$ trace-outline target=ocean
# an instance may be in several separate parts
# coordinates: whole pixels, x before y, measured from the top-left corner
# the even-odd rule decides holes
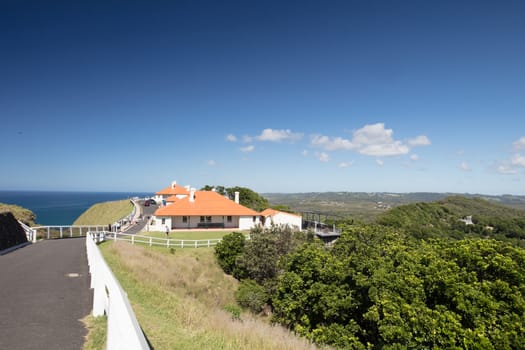
[[[85,211],[94,204],[104,202],[131,198],[136,196],[139,197],[151,196],[151,193],[131,192],[83,192],[49,191],[0,191],[0,203],[11,204],[15,204],[30,210],[36,215],[36,222],[41,225],[70,225]]]

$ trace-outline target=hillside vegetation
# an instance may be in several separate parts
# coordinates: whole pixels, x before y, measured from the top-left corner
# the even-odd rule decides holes
[[[215,250],[220,267],[240,280],[236,298],[239,304],[257,313],[270,309],[272,320],[317,343],[349,349],[522,349],[525,339],[525,250],[494,239],[452,239],[443,230],[440,238],[419,238],[402,228],[379,225],[354,225],[343,227],[341,236],[330,249],[311,236],[295,235],[276,229],[251,232],[252,240],[245,240],[243,235],[233,234],[225,237]],[[439,204],[431,210],[421,210],[422,217],[439,221],[450,210]]]
[[[6,204],[0,203],[0,213],[11,212],[16,219],[20,221],[29,226],[35,226],[35,222],[36,216],[31,210],[21,207],[17,205]]]
[[[106,225],[111,224],[130,214],[133,210],[133,205],[130,200],[113,201],[100,203],[95,204],[77,218],[73,224],[74,225]]]
[[[309,211],[314,212],[325,213],[330,215],[339,216],[365,222],[373,222],[376,217],[386,212],[389,208],[393,208],[404,204],[435,202],[454,195],[450,193],[390,193],[376,192],[372,193],[356,192],[312,192],[310,193],[271,193],[263,194],[268,200],[272,206],[279,205],[285,205],[297,212]],[[499,204],[519,209],[525,210],[525,196],[504,195],[500,196],[478,195],[462,194],[461,196],[467,198],[482,198],[492,203]]]
[[[419,238],[440,237],[447,237],[459,239],[466,237],[476,237],[493,238],[499,240],[508,241],[525,247],[525,211],[511,208],[480,198],[467,198],[459,196],[454,196],[430,203],[416,203],[396,207],[378,217],[377,222],[382,225],[400,228]],[[471,215],[473,224],[469,225],[460,220]]]
[[[173,250],[137,246],[121,242],[106,242],[101,247],[106,260],[124,288],[132,304],[138,320],[154,349],[250,349],[254,350],[279,349],[317,349],[312,344],[295,336],[282,327],[272,325],[248,314],[242,314],[234,299],[237,281],[223,273],[215,261],[212,249],[203,248],[195,249],[188,248]]]

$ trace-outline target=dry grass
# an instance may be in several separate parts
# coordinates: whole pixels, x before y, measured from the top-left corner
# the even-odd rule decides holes
[[[233,278],[225,275],[216,264],[212,249],[178,249],[172,254],[165,248],[149,248],[131,245],[124,242],[106,242],[102,247],[106,259],[127,293],[140,323],[153,347],[157,349],[247,349],[258,350],[281,349],[317,349],[314,345],[296,337],[283,328],[270,325],[266,321],[243,314],[240,321],[233,319],[231,314],[224,310],[224,306],[235,304],[233,296],[237,283]]]

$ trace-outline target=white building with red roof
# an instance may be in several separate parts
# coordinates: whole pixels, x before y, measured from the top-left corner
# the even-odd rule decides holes
[[[155,199],[160,206],[155,212],[148,229],[155,231],[181,229],[223,228],[227,229],[248,230],[259,225],[267,227],[273,225],[287,225],[300,231],[302,224],[302,216],[270,209],[266,209],[261,213],[239,204],[239,193],[235,192],[235,200],[230,199],[214,191],[198,191],[188,186],[183,187],[178,185],[174,181],[170,186],[155,193]]]
[[[190,185],[183,187],[177,184],[174,180],[171,185],[155,193],[154,198],[158,204],[163,203],[169,198],[173,196],[177,198],[183,198],[189,196],[190,192]]]
[[[163,198],[167,205],[161,206],[155,211],[153,220],[150,225],[150,230],[164,231],[167,226],[170,230],[175,229],[218,228],[227,228],[243,230],[248,230],[260,224],[260,213],[239,204],[237,195],[235,201],[229,199],[213,191],[197,191],[194,189],[190,189],[189,193],[185,195],[181,194]]]
[[[302,226],[302,216],[297,214],[280,211],[274,209],[268,208],[260,213],[261,217],[261,221],[264,227],[270,227],[273,225],[280,225],[289,226],[294,229],[301,230]]]

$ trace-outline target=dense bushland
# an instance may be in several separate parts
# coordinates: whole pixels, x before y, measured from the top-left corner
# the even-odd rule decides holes
[[[234,246],[231,250],[223,243],[216,247],[216,256],[219,262],[228,256],[229,273],[241,281],[236,297],[239,304],[256,312],[271,308],[272,320],[317,343],[348,349],[426,349],[435,348],[458,349],[521,349],[525,341],[525,250],[515,245],[521,226],[522,212],[502,207],[493,207],[482,200],[467,200],[453,198],[438,202],[399,207],[383,217],[380,225],[349,225],[342,228],[343,234],[330,249],[313,237],[279,228],[254,232],[252,238]],[[458,219],[471,214],[476,225],[465,225]],[[474,231],[482,225],[490,234]]]
[[[397,207],[380,216],[377,221],[380,224],[403,229],[410,234],[419,238],[444,237],[459,239],[467,237],[473,238],[480,237],[506,241],[525,248],[525,211],[511,208],[479,198],[470,199],[458,196],[452,196],[436,202],[410,204]],[[472,216],[473,225],[467,225],[459,220],[467,216]]]
[[[305,245],[286,259],[284,273],[280,276],[276,292],[272,297],[274,320],[319,343],[327,343],[343,348],[365,349],[369,345],[375,348],[446,348],[519,349],[525,342],[525,251],[496,240],[451,240],[435,239],[428,241],[417,240],[393,229],[377,226],[347,229],[332,250],[318,245]]]

